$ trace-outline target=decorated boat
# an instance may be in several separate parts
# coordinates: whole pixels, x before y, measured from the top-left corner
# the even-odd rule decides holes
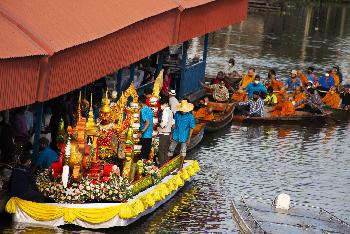
[[[58,141],[58,145],[61,150],[59,160],[53,163],[51,168],[41,171],[36,178],[36,183],[39,190],[44,196],[46,203],[39,203],[28,201],[13,197],[7,202],[6,211],[12,214],[14,222],[18,222],[54,226],[60,226],[66,224],[73,224],[88,228],[104,228],[128,225],[145,215],[153,211],[173,196],[200,169],[197,161],[186,161],[183,168],[179,170],[183,161],[181,157],[176,157],[167,163],[161,169],[155,166],[153,158],[158,149],[158,134],[155,127],[153,131],[152,144],[152,149],[148,159],[140,159],[141,145],[139,144],[140,112],[136,90],[132,84],[121,96],[117,102],[109,101],[108,90],[101,106],[97,124],[94,120],[91,97],[90,108],[87,119],[82,116],[80,95],[78,104],[76,126],[64,128],[63,120],[60,125]],[[158,113],[157,102],[159,87],[155,85],[154,94],[150,103],[151,108]],[[156,83],[162,83],[161,79],[157,78]],[[154,123],[158,122],[156,117]],[[128,102],[131,98],[133,102]]]
[[[232,119],[233,119],[234,122],[253,123],[258,123],[279,122],[285,122],[289,123],[294,122],[301,122],[317,120],[322,120],[327,118],[330,117],[331,113],[330,111],[325,111],[325,113],[319,114],[317,114],[305,111],[300,111],[296,110],[294,115],[288,116],[272,116],[270,110],[271,112],[271,107],[265,107],[265,112],[263,117],[251,117],[240,115],[234,115]]]
[[[350,225],[346,222],[333,214],[322,208],[318,207],[301,204],[292,204],[289,209],[285,209],[276,205],[276,201],[266,199],[250,197],[246,198],[242,197],[239,204],[237,206],[233,200],[231,203],[231,210],[233,218],[241,232],[245,234],[258,233],[350,233]]]
[[[152,175],[147,176],[132,183],[130,187],[130,198],[123,202],[94,202],[78,203],[74,204],[65,202],[63,203],[37,203],[23,200],[14,197],[10,199],[6,206],[6,212],[13,214],[13,221],[17,223],[27,223],[36,225],[57,226],[61,226],[67,224],[72,224],[86,228],[90,228],[95,229],[129,225],[143,216],[152,212],[169,200],[196,174],[199,169],[199,164],[195,161],[185,161],[184,168],[173,176],[169,173],[177,168],[181,160],[177,157],[163,166],[160,170],[161,177],[159,182],[155,184]],[[89,185],[94,192],[103,191],[104,187],[102,189],[99,184],[95,186],[91,184]],[[87,189],[86,185],[83,189]]]
[[[211,109],[215,119],[206,123],[205,131],[210,132],[214,132],[219,130],[231,123],[233,116],[234,108],[234,104],[232,103],[224,103],[208,102],[207,107]]]

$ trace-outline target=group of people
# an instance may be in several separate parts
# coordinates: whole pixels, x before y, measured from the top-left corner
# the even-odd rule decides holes
[[[270,69],[265,80],[262,80],[260,76],[255,73],[255,69],[251,67],[248,69],[247,73],[241,76],[234,68],[234,60],[230,58],[229,64],[225,70],[218,73],[217,77],[212,80],[210,85],[201,83],[212,95],[212,100],[218,102],[227,102],[231,101],[236,103],[236,112],[251,117],[262,117],[266,112],[266,106],[271,106],[268,110],[272,116],[290,116],[295,114],[295,110],[300,110],[309,111],[315,113],[323,113],[325,105],[331,108],[350,109],[350,88],[342,85],[343,76],[338,67],[334,67],[319,77],[317,76],[314,67],[308,67],[305,73],[301,70],[292,70],[288,79],[284,82],[278,79],[275,70]]]
[[[158,101],[159,125],[157,130],[159,134],[158,161],[158,165],[161,166],[165,164],[174,154],[177,145],[180,144],[180,154],[182,157],[182,164],[186,154],[187,146],[190,142],[193,130],[196,124],[194,116],[192,113],[194,105],[186,99],[179,102],[177,99],[175,90],[169,90],[167,94],[163,94]],[[141,104],[140,117],[140,144],[142,145],[140,157],[143,159],[148,159],[151,152],[152,142],[152,134],[154,126],[154,114],[152,110],[149,106],[152,98],[152,90],[146,90],[144,96],[139,97],[139,103]]]

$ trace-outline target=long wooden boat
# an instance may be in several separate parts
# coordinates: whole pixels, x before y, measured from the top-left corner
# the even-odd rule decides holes
[[[322,114],[315,114],[310,112],[304,111],[296,111],[295,115],[291,116],[272,116],[269,112],[270,108],[265,108],[265,112],[263,117],[249,117],[241,115],[234,115],[233,117],[233,121],[235,122],[252,123],[259,123],[280,122],[303,122],[308,121],[321,120],[329,117],[333,113],[329,111],[327,111]]]
[[[187,183],[191,181],[193,177],[200,169],[197,161],[190,160],[186,160],[182,170],[176,172],[175,174],[170,172],[179,167],[180,157],[176,157],[159,169],[162,177],[160,182],[151,186],[153,184],[151,176],[144,177],[133,184],[131,189],[134,196],[125,203],[89,203],[77,204],[55,203],[38,203],[27,201],[14,197],[10,199],[6,206],[6,211],[12,215],[13,223],[24,223],[32,225],[40,225],[54,227],[71,224],[86,228],[96,229],[130,225],[142,217],[154,211],[170,199]]]
[[[187,147],[187,152],[188,152],[192,150],[202,141],[204,134],[204,132],[206,124],[204,123],[198,123],[193,131],[193,132],[190,143]],[[175,153],[173,154],[177,155],[180,154],[180,148],[181,148],[180,144],[178,144],[175,150]]]
[[[214,132],[220,130],[230,124],[232,120],[234,111],[234,104],[232,103],[220,103],[210,102],[208,103],[208,107],[212,108],[215,119],[213,121],[207,122],[205,129],[205,131],[210,132]]]
[[[326,107],[324,108],[332,112],[332,117],[336,119],[339,118],[343,119],[346,118],[350,118],[350,110],[339,109],[337,108]]]
[[[272,201],[270,200],[258,198],[242,198],[238,206],[232,200],[231,207],[231,211],[233,218],[241,232],[245,234],[258,233],[339,233],[350,233],[350,225],[343,220],[339,218],[322,208],[313,206],[294,204],[291,207],[288,211],[284,211],[277,209],[272,205]]]

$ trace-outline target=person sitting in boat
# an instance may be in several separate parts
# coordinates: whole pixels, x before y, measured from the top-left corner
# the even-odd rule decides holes
[[[338,109],[340,107],[341,99],[340,95],[336,92],[336,88],[335,87],[331,87],[329,91],[327,93],[322,99],[323,103],[327,106],[331,107],[332,108]]]
[[[340,96],[342,100],[341,103],[341,108],[345,110],[350,110],[350,88],[345,88],[343,92],[341,92]]]
[[[277,100],[279,103],[282,99],[282,97],[287,95],[289,93],[285,90],[287,89],[283,86],[279,92],[278,90],[277,96]]]
[[[333,67],[331,71],[330,72],[330,76],[333,77],[335,85],[335,86],[339,86],[341,84],[339,74],[338,76],[338,72],[337,67]]]
[[[244,89],[252,82],[254,81],[255,75],[255,69],[251,67],[248,70],[247,74],[245,74],[241,82],[240,87],[242,87]]]
[[[211,82],[212,86],[214,84],[221,84],[219,83],[224,82],[225,86],[228,90],[231,90],[232,88],[228,82],[226,80],[223,72],[221,71],[219,71],[216,77],[217,78],[214,78]]]
[[[213,99],[218,102],[227,102],[229,98],[229,92],[225,85],[224,81],[222,79],[219,84],[215,84],[209,85],[203,84],[201,81],[200,84],[204,87],[213,90]]]
[[[307,84],[308,80],[307,75],[303,73],[304,72],[300,69],[297,69],[297,76],[300,80],[302,84],[303,87]]]
[[[261,95],[266,95],[267,93],[266,87],[260,82],[260,76],[258,75],[256,75],[253,83],[252,81],[246,88],[247,93],[249,98],[252,98],[254,92],[258,92]]]
[[[312,82],[314,85],[317,81],[317,77],[314,73],[314,67],[310,66],[309,68],[308,66],[307,73],[307,77],[308,81]]]
[[[294,91],[297,86],[302,86],[301,80],[297,77],[297,72],[296,70],[292,70],[290,78],[286,81],[286,87],[288,92],[294,92]]]
[[[330,75],[330,71],[329,71],[324,74],[326,75],[321,76],[317,83],[317,89],[322,92],[324,92],[329,91],[331,87],[335,86],[335,82],[333,77],[331,76]]]
[[[248,100],[248,96],[246,92],[240,87],[236,92],[234,92],[231,98],[234,102],[244,102]]]
[[[230,58],[227,65],[226,65],[224,70],[225,76],[229,78],[230,79],[232,79],[235,71],[236,71],[235,64],[235,60],[232,58]]]
[[[275,70],[271,69],[269,72],[269,78],[268,76],[269,81],[267,86],[270,87],[272,87],[274,91],[278,91],[282,89],[283,85],[283,83],[281,81],[277,80],[277,78]]]
[[[291,116],[295,115],[295,108],[291,100],[293,99],[287,95],[283,96],[280,102],[275,106],[271,113],[272,116],[274,117],[287,116]]]
[[[264,100],[265,105],[269,106],[273,106],[277,104],[277,97],[275,93],[274,95],[274,91],[272,87],[273,86],[269,86],[267,89],[268,94],[267,95]]]
[[[215,117],[214,116],[212,112],[212,109],[207,106],[208,101],[209,101],[207,97],[204,97],[206,98],[200,100],[198,107],[200,108],[195,111],[194,112],[194,117],[199,120],[208,121],[213,121]]]
[[[17,197],[26,200],[36,202],[44,202],[44,198],[42,194],[38,191],[35,180],[34,176],[30,167],[31,165],[31,157],[32,157],[29,153],[25,153],[20,156],[20,164],[13,169],[12,174],[10,180],[10,185],[9,189],[11,197]]]
[[[253,98],[245,102],[239,102],[238,105],[240,107],[245,107],[243,106],[249,107],[249,111],[242,110],[242,114],[247,116],[250,117],[262,117],[264,112],[264,103],[262,99],[260,98],[259,94],[260,93],[256,91],[254,92],[253,93]]]
[[[305,104],[305,107],[303,109],[306,111],[312,112],[313,113],[322,114],[324,113],[323,106],[324,106],[321,98],[317,90],[313,88],[309,88],[307,91],[307,98],[304,100],[297,102],[293,102],[295,108],[298,108],[304,104]]]
[[[294,90],[293,101],[297,103],[298,102],[300,102],[306,99],[307,98],[305,93],[302,91],[301,87],[296,87],[295,92]],[[302,105],[298,108],[304,108],[304,105]]]

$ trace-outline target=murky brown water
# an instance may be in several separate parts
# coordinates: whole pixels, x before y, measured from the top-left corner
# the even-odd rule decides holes
[[[154,213],[140,220],[129,227],[104,230],[99,232],[152,233],[177,233],[184,232],[233,233],[237,231],[229,210],[229,200],[239,199],[241,195],[263,196],[270,199],[282,191],[291,195],[294,202],[304,202],[322,207],[345,219],[350,222],[350,121],[328,121],[301,125],[240,126],[234,124],[221,132],[206,135],[200,147],[190,154],[189,158],[199,160],[202,169],[192,183]],[[266,75],[268,68],[276,68],[282,79],[287,76],[289,70],[299,66],[307,66],[313,64],[319,70],[336,64],[341,66],[347,81],[350,82],[350,8],[333,5],[328,6],[295,8],[282,15],[278,14],[251,14],[246,22],[219,31],[210,35],[210,42],[208,66],[208,74],[215,74],[230,57],[234,57],[239,68],[246,68],[251,65],[255,66],[260,74]],[[72,227],[61,229],[42,229],[19,226],[12,229],[9,222],[1,225],[9,232],[23,231],[36,233],[57,232],[90,232]],[[201,39],[194,39],[191,45],[190,54],[199,53],[203,47]]]

